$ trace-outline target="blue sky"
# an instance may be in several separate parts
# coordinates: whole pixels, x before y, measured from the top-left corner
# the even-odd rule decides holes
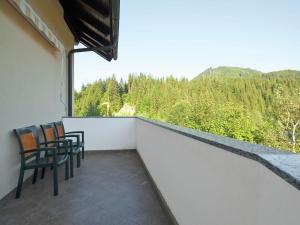
[[[142,72],[157,77],[172,75],[179,77],[186,77],[190,79],[209,67],[226,66],[233,66],[248,67],[266,72],[283,69],[300,69],[300,0],[187,0],[154,0],[150,1],[132,0],[121,1],[120,20],[119,55],[117,61],[108,62],[94,53],[80,53],[75,56],[75,89],[79,90],[82,85],[115,74],[118,79],[122,77],[126,79],[129,73],[138,73]]]

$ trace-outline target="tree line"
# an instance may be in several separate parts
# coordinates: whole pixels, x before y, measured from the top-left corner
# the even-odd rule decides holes
[[[289,70],[274,72],[265,74],[255,70],[223,67],[209,69],[190,81],[184,78],[180,79],[169,76],[162,78],[154,78],[146,74],[129,75],[127,81],[117,81],[115,76],[83,86],[79,92],[75,92],[75,115],[82,116],[116,116],[137,115],[174,124],[241,140],[296,152],[300,152],[300,145],[298,141],[300,132],[300,72]]]

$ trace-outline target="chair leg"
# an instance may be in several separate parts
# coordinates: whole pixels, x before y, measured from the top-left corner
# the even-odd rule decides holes
[[[81,167],[80,166],[80,151],[77,155],[77,168]]]
[[[20,171],[18,182],[18,184],[16,192],[16,194],[15,198],[20,198],[21,194],[22,186],[24,175],[24,170],[21,166]]]
[[[44,179],[46,167],[44,167],[42,168],[41,179]],[[49,159],[46,152],[46,161],[48,164],[49,161]]]
[[[53,166],[53,178],[54,192],[54,196],[58,195],[58,175],[57,166],[55,163]]]
[[[70,157],[70,175],[71,179],[74,175],[73,172],[74,174],[73,170],[74,172],[74,164],[73,155],[71,152]]]
[[[38,168],[35,168],[34,170],[33,181],[32,179],[32,184],[35,184],[36,183],[36,179],[38,174]]]
[[[84,159],[84,150],[85,152],[84,146],[82,146],[82,159]]]
[[[69,178],[69,158],[65,163],[65,180],[68,180]]]
[[[39,178],[44,179],[45,171],[46,168],[44,167],[42,168],[41,177]]]

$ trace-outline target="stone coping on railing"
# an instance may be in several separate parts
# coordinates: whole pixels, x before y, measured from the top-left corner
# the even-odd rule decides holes
[[[169,130],[188,137],[220,148],[256,161],[262,164],[292,185],[300,191],[300,155],[281,150],[275,149],[273,148],[238,140],[222,136],[196,130],[173,125],[163,122],[153,120],[142,117],[136,117],[131,117],[63,117],[66,118],[120,118],[118,119],[127,118],[135,118],[140,120]]]

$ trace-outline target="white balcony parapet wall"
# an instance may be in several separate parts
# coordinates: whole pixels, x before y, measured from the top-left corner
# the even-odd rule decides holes
[[[152,123],[146,120],[137,119],[137,149],[148,170],[173,214],[180,225],[194,225],[198,224],[213,225],[294,225],[299,224],[300,200],[300,191],[267,168],[259,162],[247,158],[238,154],[234,154],[219,147],[203,142],[171,130],[160,126],[161,123]]]
[[[64,118],[63,120],[67,131],[80,130],[85,131],[87,150],[111,150],[136,149],[170,210],[180,225],[260,225],[299,225],[300,199],[298,168],[297,160],[299,159],[298,155],[275,151],[269,148],[238,141],[232,139],[178,127],[137,117],[119,117],[117,118]]]
[[[90,151],[97,150],[117,150],[136,149],[136,119],[133,117],[117,117],[107,118],[95,117],[91,117],[79,118],[74,117],[72,118],[63,118],[63,120],[66,131],[75,131],[81,130],[85,132],[85,149]]]

